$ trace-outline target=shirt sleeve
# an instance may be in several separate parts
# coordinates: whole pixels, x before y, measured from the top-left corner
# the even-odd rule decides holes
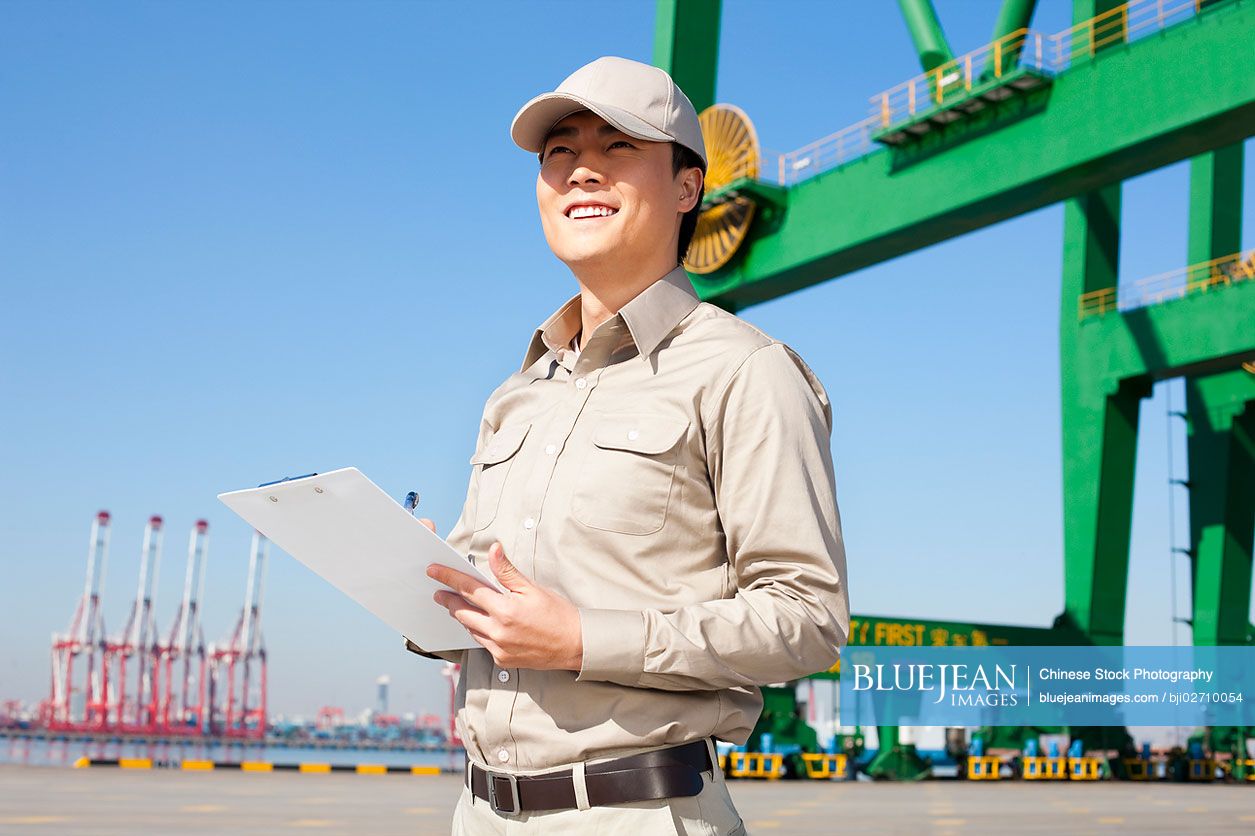
[[[453,549],[463,556],[468,556],[473,532],[473,517],[476,505],[476,481],[472,472],[461,512],[451,531],[445,539]],[[424,657],[442,660],[462,664],[465,650],[428,652],[403,635],[405,649]],[[475,447],[478,453],[490,429],[486,420],[481,419],[481,424]]]
[[[791,349],[779,342],[757,348],[738,366],[716,396],[702,408],[706,431],[708,470],[737,588],[735,597],[685,606],[673,611],[581,609],[584,653],[579,679],[666,690],[705,690],[769,684],[800,678],[834,666],[846,644],[850,625],[846,565],[831,451],[832,414],[827,395],[815,375]]]

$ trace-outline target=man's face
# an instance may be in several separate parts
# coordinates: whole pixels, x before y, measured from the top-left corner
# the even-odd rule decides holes
[[[679,217],[696,203],[696,187],[685,181],[686,170],[673,176],[671,143],[640,140],[621,132],[594,113],[586,110],[567,116],[554,125],[541,151],[541,166],[537,181],[537,197],[542,226],[549,246],[558,258],[572,267],[608,261],[644,264],[657,260],[659,247],[667,247],[670,259],[675,256]]]

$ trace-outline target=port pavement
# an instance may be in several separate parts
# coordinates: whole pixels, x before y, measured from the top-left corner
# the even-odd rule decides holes
[[[176,835],[289,833],[447,835],[453,806],[461,787],[460,775],[435,775],[213,771],[92,769],[0,765],[0,833],[77,836],[81,834]],[[731,782],[732,793],[753,834],[970,834],[1113,834],[1127,830],[1144,833],[1255,833],[1255,786],[1186,784],[971,782],[936,780],[916,783],[830,782]]]

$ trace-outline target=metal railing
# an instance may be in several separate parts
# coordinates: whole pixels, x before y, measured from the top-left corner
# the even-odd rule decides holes
[[[879,127],[875,119],[869,118],[789,152],[777,153],[764,150],[761,155],[758,177],[782,186],[791,185],[823,171],[831,169],[866,155],[876,147],[871,137]]]
[[[1153,276],[1125,285],[1107,288],[1082,294],[1078,302],[1078,316],[1080,320],[1114,311],[1127,311],[1214,290],[1241,282],[1255,280],[1255,250],[1248,250]]]
[[[1055,72],[1060,72],[1092,58],[1104,47],[1123,41],[1133,41],[1199,14],[1204,0],[1132,0],[1051,36],[1048,51],[1050,67]]]
[[[1046,36],[1026,29],[1020,29],[994,42],[939,66],[871,98],[873,117],[881,130],[897,124],[910,121],[916,116],[933,110],[957,99],[966,98],[973,88],[984,82],[996,82],[1007,74],[1022,68],[1031,68],[1043,73],[1049,72]]]
[[[871,137],[879,132],[907,122],[969,95],[974,87],[1026,69],[1043,74],[1057,74],[1092,59],[1102,48],[1121,41],[1133,41],[1199,14],[1205,0],[1133,0],[1050,36],[1024,28],[872,97],[870,117],[795,150],[782,153],[763,151],[760,156],[759,178],[786,187],[863,156],[880,147]]]

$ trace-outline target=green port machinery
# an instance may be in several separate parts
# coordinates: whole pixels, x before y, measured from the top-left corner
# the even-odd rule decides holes
[[[1176,481],[1189,503],[1189,541],[1171,546],[1189,559],[1192,639],[1195,645],[1252,645],[1255,629],[1249,621],[1255,501],[1255,256],[1240,251],[1242,143],[1255,129],[1255,0],[1072,0],[1072,26],[1054,34],[1030,29],[1036,0],[1003,0],[989,45],[955,56],[929,0],[898,0],[923,73],[873,97],[867,118],[797,150],[770,157],[760,151],[748,114],[715,100],[721,0],[658,0],[653,61],[671,73],[701,113],[711,158],[701,220],[686,265],[701,298],[735,312],[1053,204],[1064,204],[1059,330],[1065,592],[1062,609],[1048,628],[855,615],[849,644],[1123,644],[1139,406],[1156,382],[1183,377],[1187,401],[1174,419],[1185,424],[1189,478]],[[1126,286],[1119,283],[1122,181],[1185,160],[1189,160],[1188,252],[1166,272]],[[865,768],[873,778],[912,779],[929,774],[929,764],[890,727],[881,727],[877,755]],[[749,746],[766,734],[814,746],[791,706],[793,688],[767,691],[766,710]],[[1088,749],[1133,750],[1126,729],[1073,728],[1065,730]],[[1203,732],[1212,751],[1241,752],[1252,729],[1214,727]],[[986,746],[1019,746],[1039,729],[984,729]]]

